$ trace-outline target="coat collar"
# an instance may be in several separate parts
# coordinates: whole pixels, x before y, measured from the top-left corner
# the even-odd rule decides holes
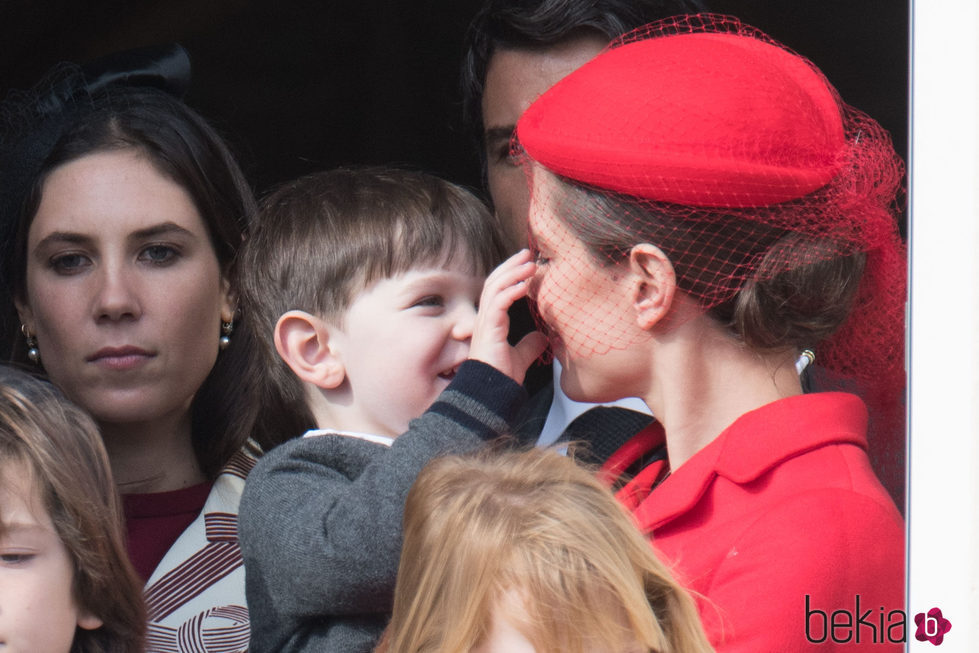
[[[859,397],[844,393],[814,393],[794,396],[771,403],[742,415],[709,444],[698,452],[640,501],[633,499],[635,516],[644,529],[651,530],[690,510],[699,500],[718,475],[737,484],[745,484],[755,480],[787,459],[824,446],[839,444],[854,444],[866,449],[867,410]],[[627,496],[630,489],[627,485],[621,492]]]

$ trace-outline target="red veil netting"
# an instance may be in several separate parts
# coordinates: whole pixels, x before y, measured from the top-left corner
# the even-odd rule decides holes
[[[900,504],[903,499],[906,255],[894,218],[903,202],[904,167],[887,134],[873,119],[844,103],[822,73],[812,63],[757,30],[727,16],[704,14],[663,20],[623,36],[593,60],[564,78],[531,106],[518,122],[513,153],[523,157],[532,185],[531,216],[552,240],[546,277],[537,292],[545,323],[561,322],[560,344],[582,357],[627,348],[645,334],[620,329],[609,301],[609,276],[597,272],[624,263],[632,243],[649,242],[664,250],[676,269],[679,288],[711,314],[726,315],[735,295],[753,283],[791,278],[791,272],[847,257],[863,261],[863,275],[849,296],[841,280],[839,297],[815,304],[789,286],[777,308],[787,324],[815,316],[843,324],[834,331],[818,325],[804,330],[792,347],[814,349],[820,370],[819,389],[845,389],[861,394],[871,411],[871,454],[877,470]]]

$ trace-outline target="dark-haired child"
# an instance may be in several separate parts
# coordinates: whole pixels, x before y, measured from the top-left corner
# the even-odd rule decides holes
[[[267,454],[252,472],[242,499],[240,525],[254,651],[371,651],[391,611],[401,540],[401,519],[405,497],[418,471],[435,455],[476,449],[500,432],[510,431],[526,392],[519,385],[527,365],[506,374],[468,358],[476,321],[505,344],[508,305],[523,293],[533,266],[526,251],[494,272],[484,290],[484,279],[501,257],[502,247],[493,217],[471,193],[428,174],[375,168],[335,170],[311,175],[281,187],[263,202],[261,225],[247,245],[243,262],[245,308],[262,334],[269,378],[315,429]],[[540,353],[543,343],[538,333],[521,347],[527,364]]]

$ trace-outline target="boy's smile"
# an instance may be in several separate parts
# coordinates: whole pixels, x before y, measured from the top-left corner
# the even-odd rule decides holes
[[[399,275],[379,281],[355,297],[341,321],[332,331],[332,347],[344,366],[346,379],[338,390],[346,394],[341,424],[329,424],[333,428],[384,435],[396,436],[406,431],[410,420],[421,415],[447,386],[468,356],[477,303],[484,278],[473,274],[458,252],[449,263],[424,265]]]

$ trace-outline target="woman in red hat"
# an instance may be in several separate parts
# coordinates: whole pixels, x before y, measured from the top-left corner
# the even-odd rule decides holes
[[[872,444],[891,433],[903,438],[903,382],[905,259],[894,216],[904,169],[886,134],[874,121],[844,103],[813,64],[732,18],[706,15],[659,23],[626,37],[542,95],[517,124],[517,141],[526,155],[532,194],[530,222],[537,272],[528,285],[555,355],[563,363],[562,387],[572,399],[599,403],[630,395],[643,398],[659,421],[617,452],[604,471],[612,477],[631,478],[618,493],[674,572],[698,595],[701,616],[713,645],[724,652],[798,651],[819,643],[832,651],[905,639],[903,521],[894,503],[875,475],[868,457],[868,411]],[[816,356],[820,387],[853,390],[804,393],[798,370]],[[643,466],[642,455],[665,439],[669,459]]]

